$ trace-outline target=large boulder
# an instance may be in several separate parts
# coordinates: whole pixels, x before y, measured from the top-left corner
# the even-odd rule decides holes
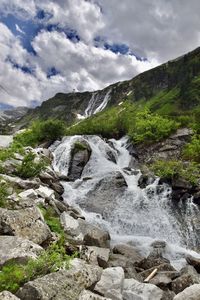
[[[33,258],[35,259],[43,250],[43,248],[36,244],[28,240],[19,237],[13,236],[0,236],[0,266],[2,266],[6,263],[11,260],[13,260],[16,262],[23,263],[27,261],[28,259]]]
[[[189,265],[191,265],[195,268],[198,273],[200,273],[200,258],[196,258],[190,255],[187,255],[186,258],[186,260]]]
[[[134,279],[125,279],[124,282],[123,296],[123,300],[135,300],[133,299],[140,300],[161,300],[164,294],[162,290],[154,285],[150,284],[147,284],[139,282]]]
[[[199,300],[200,298],[200,284],[195,284],[187,288],[180,293],[175,296],[174,299],[175,300]]]
[[[4,291],[0,293],[0,300],[20,300],[20,299],[8,291]]]
[[[47,275],[39,278],[33,281],[27,283],[17,292],[17,296],[22,300],[48,300],[52,299],[57,300],[78,300],[81,292],[85,289],[89,288],[96,283],[100,279],[102,271],[100,267],[92,265],[86,264],[83,260],[75,259],[71,262],[71,266],[69,270],[63,270],[53,273]]]
[[[76,141],[73,145],[72,149],[71,150],[71,157],[69,165],[68,174],[68,178],[70,181],[74,181],[80,178],[84,168],[88,161],[89,161],[91,154],[92,151],[89,144],[85,141]]]
[[[84,220],[79,218],[75,219],[71,216],[65,212],[63,212],[60,217],[61,223],[64,228],[65,232],[76,239],[77,240],[81,241],[86,245],[90,246],[94,246],[106,248],[109,248],[110,244],[110,236],[108,232],[101,229],[91,224]]]
[[[83,256],[85,256],[85,259],[90,263],[98,265],[101,267],[105,268],[108,267],[108,262],[109,258],[110,250],[109,248],[103,248],[92,246],[87,246],[85,252],[84,250]]]
[[[171,289],[177,294],[181,292],[188,287],[196,283],[200,283],[199,277],[195,275],[197,274],[193,274],[190,272],[187,273],[182,275],[174,280],[173,281],[171,284]]]
[[[94,289],[94,291],[95,291],[101,295],[116,300],[122,300],[122,294],[124,279],[124,272],[122,268],[120,267],[117,267],[113,268],[108,268],[104,270],[103,269],[102,275],[100,280],[96,285]]]
[[[137,262],[142,260],[143,258],[139,253],[133,246],[126,244],[117,244],[119,245],[115,245],[113,249],[113,253],[115,254],[119,254],[124,255],[124,256],[129,258],[132,262],[132,263]]]
[[[8,235],[21,237],[32,241],[37,244],[41,244],[47,240],[51,237],[51,232],[49,228],[45,222],[42,215],[40,211],[37,207],[32,207],[18,210],[9,210],[1,208],[0,211],[0,234],[4,235]]]
[[[39,179],[25,180],[22,179],[18,177],[9,176],[4,174],[1,174],[1,177],[14,186],[18,188],[25,189],[25,190],[30,189],[34,189],[39,188],[40,184],[40,180]]]

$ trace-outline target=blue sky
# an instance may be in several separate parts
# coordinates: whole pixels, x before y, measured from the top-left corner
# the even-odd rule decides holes
[[[114,82],[129,79],[141,72],[193,49],[199,45],[200,37],[199,31],[200,25],[198,13],[199,1],[195,0],[188,1],[184,0],[180,4],[179,0],[170,1],[158,0],[146,1],[126,0],[122,2],[117,0],[101,0],[97,1],[75,0],[1,0],[0,5],[0,84],[3,88],[0,92],[0,109],[5,105],[22,106],[34,106],[51,97],[58,92],[69,92],[74,89],[79,91],[100,89]]]

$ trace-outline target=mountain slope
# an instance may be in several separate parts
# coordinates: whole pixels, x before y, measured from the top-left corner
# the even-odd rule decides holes
[[[102,90],[94,92],[72,93],[65,94],[60,92],[50,99],[44,102],[37,108],[29,110],[28,114],[21,120],[21,124],[26,124],[35,119],[57,118],[62,119],[69,124],[80,118],[87,117],[108,107],[118,104],[127,99],[133,102],[139,102],[143,103],[149,101],[149,108],[153,111],[158,111],[162,114],[171,115],[178,115],[196,109],[200,104],[200,47],[193,51],[174,60],[166,63],[151,70],[142,73],[130,80],[116,83]]]

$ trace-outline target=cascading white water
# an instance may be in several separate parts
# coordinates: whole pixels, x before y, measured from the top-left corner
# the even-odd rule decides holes
[[[90,115],[95,114],[103,110],[107,105],[110,98],[111,89],[110,88],[104,96],[98,94],[97,92],[93,93],[91,98],[88,104],[88,106],[85,111],[84,116],[87,117],[92,116]]]
[[[64,138],[60,144],[56,144],[51,148],[54,152],[54,169],[64,175],[67,175],[70,158],[70,154],[71,148],[75,141],[80,140],[84,140],[88,142],[92,150],[90,159],[83,171],[81,179],[71,182],[63,182],[65,190],[64,198],[67,203],[81,207],[83,214],[88,221],[101,226],[109,230],[113,242],[127,241],[131,242],[143,252],[143,254],[147,254],[153,240],[164,240],[168,243],[166,256],[177,262],[182,261],[184,255],[187,251],[183,247],[191,246],[196,247],[197,236],[193,224],[193,217],[200,213],[195,204],[189,201],[184,208],[175,208],[170,198],[171,190],[167,185],[158,186],[158,179],[142,190],[138,185],[138,180],[142,172],[138,170],[128,168],[132,158],[126,148],[127,138],[123,138],[117,141],[113,139],[107,143],[97,136],[75,136]],[[112,186],[112,181],[120,171],[126,181],[127,187],[116,188]],[[115,158],[111,160],[109,153]]]

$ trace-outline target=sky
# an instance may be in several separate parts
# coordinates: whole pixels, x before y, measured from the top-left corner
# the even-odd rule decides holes
[[[12,106],[35,106],[59,92],[84,91],[91,91],[101,89],[112,83],[129,79],[142,72],[181,55],[198,47],[200,43],[200,0],[78,0],[0,0],[0,109]]]

